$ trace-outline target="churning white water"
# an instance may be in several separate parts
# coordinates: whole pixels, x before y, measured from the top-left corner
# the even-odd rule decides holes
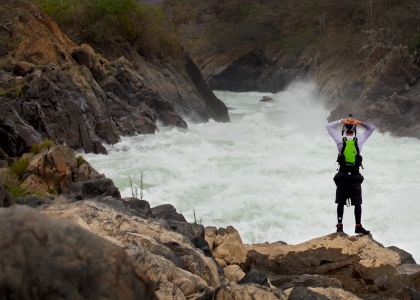
[[[323,106],[321,100],[315,98],[315,88],[309,84],[295,84],[286,91],[275,94],[252,92],[246,93],[214,92],[229,108],[231,123],[217,123],[213,121],[202,124],[189,124],[189,129],[161,128],[156,134],[122,138],[121,143],[108,147],[109,155],[85,155],[86,159],[100,172],[112,179],[125,198],[132,195],[128,176],[139,189],[143,171],[143,198],[149,201],[151,206],[170,203],[191,222],[195,219],[206,226],[226,227],[230,224],[237,229],[245,243],[285,241],[290,244],[296,244],[334,232],[336,223],[335,186],[333,178],[336,172],[336,146],[325,127],[329,113]],[[420,260],[420,242],[418,238],[420,198],[420,141],[416,139],[392,137],[375,131],[365,144],[362,152],[364,159],[363,207],[362,224],[371,231],[375,240],[386,246],[394,245],[411,253],[415,259]],[[344,232],[354,236],[354,220],[353,207],[346,207],[344,217]],[[272,97],[274,102],[259,102],[265,94]]]

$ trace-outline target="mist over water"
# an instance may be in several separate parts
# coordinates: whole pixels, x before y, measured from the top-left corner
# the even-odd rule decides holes
[[[202,124],[189,124],[189,129],[162,128],[156,134],[122,138],[120,143],[108,147],[109,155],[84,154],[85,158],[100,172],[112,179],[124,197],[130,197],[129,175],[139,188],[140,177],[143,170],[144,198],[153,206],[170,203],[192,223],[194,217],[205,226],[226,227],[230,224],[237,229],[245,243],[285,241],[289,244],[296,244],[334,232],[336,223],[335,185],[333,180],[337,167],[336,163],[337,147],[325,128],[329,111],[323,108],[322,99],[315,99],[316,91],[310,84],[295,84],[286,91],[275,94],[252,92],[246,93],[214,92],[229,107],[230,123],[217,123],[213,121]],[[408,138],[397,138],[375,131],[363,147],[364,169],[362,225],[372,232],[374,239],[385,246],[394,245],[411,253],[416,260],[420,261],[420,240],[418,236],[418,212],[420,205],[420,140]],[[348,235],[354,235],[354,216],[353,207],[345,207],[344,230]],[[274,102],[259,102],[265,94],[272,97]]]

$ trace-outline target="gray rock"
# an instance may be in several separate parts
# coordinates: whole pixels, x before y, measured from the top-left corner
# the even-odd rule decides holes
[[[104,197],[109,196],[119,199],[122,199],[119,190],[115,186],[112,180],[107,178],[102,178],[100,179],[83,181],[81,182],[73,182],[69,187],[63,194],[68,197],[72,198],[76,200],[81,200],[88,199],[100,196]]]
[[[2,274],[0,281],[0,295],[5,299],[99,299],[103,298],[112,299],[157,299],[149,282],[140,272],[133,267],[133,262],[123,249],[101,238],[71,222],[46,216],[28,207],[16,205],[10,208],[0,210],[0,248],[1,252],[0,263]]]
[[[308,289],[305,287],[299,286],[301,287],[294,287],[288,298],[288,300],[303,300],[301,299],[310,300],[329,300],[328,297],[312,291]]]

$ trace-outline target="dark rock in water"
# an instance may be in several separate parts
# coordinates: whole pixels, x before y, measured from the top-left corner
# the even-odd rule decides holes
[[[274,101],[274,99],[268,96],[263,96],[263,98],[259,101],[262,102],[269,102]]]
[[[98,299],[102,298],[113,299],[157,299],[150,283],[140,271],[134,268],[132,260],[123,249],[69,221],[56,219],[42,214],[25,206],[16,206],[0,210],[0,247],[1,251],[0,262],[3,271],[0,280],[0,294],[6,299]]]
[[[294,287],[288,298],[288,300],[303,300],[301,299],[310,300],[329,300],[329,298],[325,296],[310,290],[305,287]]]
[[[187,222],[183,215],[176,212],[176,210],[174,206],[170,204],[166,204],[154,207],[151,209],[153,214],[154,215],[158,218],[159,218],[181,222]]]
[[[264,273],[264,272],[254,269],[253,269],[247,273],[240,281],[241,282],[238,283],[243,284],[253,283],[265,286],[270,287],[270,281],[268,278],[267,274]]]
[[[400,255],[401,263],[402,264],[416,264],[416,262],[410,253],[406,252],[406,251],[395,246],[389,246],[391,247],[387,247],[387,248],[392,250],[396,252]]]
[[[122,199],[119,190],[115,186],[112,180],[107,178],[101,178],[103,179],[89,180],[81,182],[73,182],[69,187],[63,194],[68,197],[78,200],[90,199],[99,196],[111,196],[118,199]]]

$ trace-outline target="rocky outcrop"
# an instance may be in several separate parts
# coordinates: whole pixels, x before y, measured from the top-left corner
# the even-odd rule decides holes
[[[344,102],[340,103],[331,113],[327,120],[331,121],[344,118],[351,112],[355,118],[361,120],[374,124],[381,132],[389,132],[395,136],[406,137],[412,137],[420,139],[420,135],[419,131],[420,127],[420,101],[395,94],[389,97],[385,97],[378,101],[372,104],[357,102],[359,103]]]
[[[126,298],[155,299],[148,282],[152,283],[154,292],[159,299],[332,299],[416,299],[420,294],[419,276],[420,268],[409,253],[396,247],[385,248],[370,236],[351,236],[341,233],[335,233],[295,245],[289,245],[283,242],[248,245],[243,244],[239,232],[231,226],[224,228],[207,227],[194,223],[190,223],[169,204],[151,207],[147,201],[134,198],[122,198],[111,179],[103,178],[82,159],[76,158],[74,150],[56,144],[35,154],[26,154],[29,163],[21,178],[25,182],[33,176],[40,185],[45,184],[57,194],[53,196],[33,194],[15,199],[4,187],[5,181],[12,183],[5,175],[4,169],[0,169],[0,205],[13,207],[0,209],[2,238],[0,246],[5,254],[0,262],[3,266],[3,276],[0,282],[0,291],[9,297],[18,298],[33,292],[33,286],[39,287],[31,297],[44,298],[57,292],[58,287],[72,298],[88,298],[103,297],[115,298],[122,295]],[[44,216],[33,210],[17,205],[24,204],[37,208]],[[20,273],[10,270],[17,265]],[[61,282],[59,286],[54,284],[56,278]],[[20,278],[18,284],[14,278]],[[59,221],[50,217],[63,219]]]
[[[0,293],[4,299],[45,299],[49,298],[88,299],[106,298],[111,299],[157,299],[152,286],[146,276],[133,266],[131,259],[127,253],[120,247],[107,241],[71,222],[49,217],[27,207],[16,205],[10,208],[0,210],[0,230],[2,238],[0,242],[1,255],[0,262],[3,275],[0,280]]]
[[[107,153],[103,143],[110,144],[118,143],[120,135],[148,134],[155,133],[159,126],[175,126],[187,129],[187,122],[207,122],[210,118],[226,123],[229,119],[226,107],[213,93],[203,79],[197,67],[185,52],[178,59],[155,60],[150,56],[142,56],[129,44],[120,39],[103,44],[86,44],[76,45],[65,36],[54,22],[37,8],[26,1],[16,0],[14,4],[2,2],[1,7],[20,17],[13,18],[11,28],[13,35],[23,41],[16,48],[0,57],[0,63],[4,70],[0,70],[0,108],[1,114],[0,135],[4,136],[9,143],[2,145],[0,155],[16,157],[21,155],[34,144],[48,138],[76,149],[82,149],[86,152]]]
[[[198,60],[201,71],[204,77],[212,89],[217,90],[226,90],[238,92],[252,91],[271,92],[275,93],[285,88],[293,81],[298,78],[302,78],[305,71],[300,67],[296,66],[295,61],[287,55],[281,56],[268,53],[262,53],[250,47],[239,47],[217,54],[203,60]]]

